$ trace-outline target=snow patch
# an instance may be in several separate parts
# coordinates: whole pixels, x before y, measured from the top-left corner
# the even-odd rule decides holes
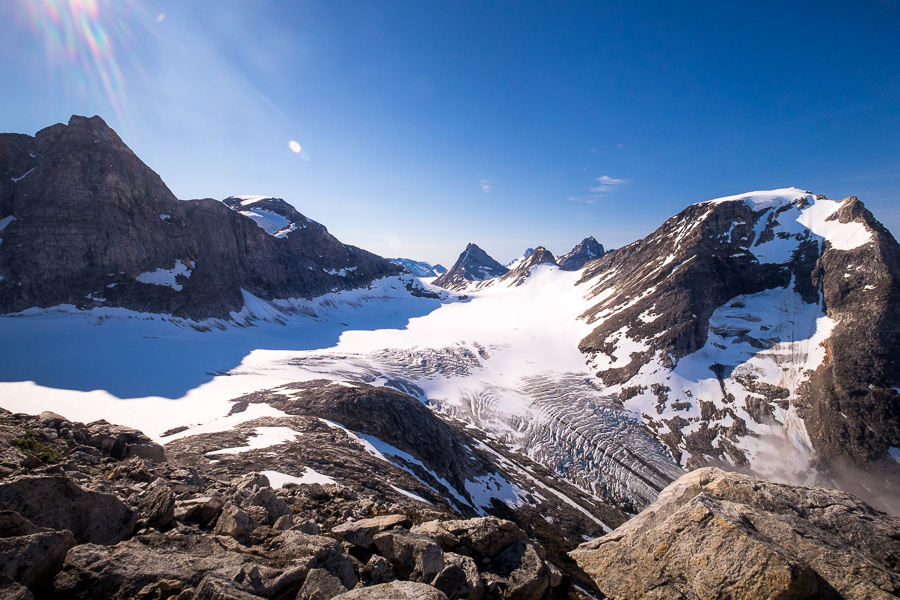
[[[9,224],[16,220],[16,217],[15,217],[11,215],[1,219],[0,220],[0,231],[1,231],[6,228]]]
[[[392,489],[399,493],[403,495],[424,503],[431,505],[432,503],[426,499],[422,497],[407,490],[398,487],[391,484],[389,484]]]
[[[274,212],[264,209],[240,210],[239,214],[252,219],[256,224],[270,235],[274,236],[282,230],[286,228],[291,224],[289,220],[283,216]],[[243,207],[246,201],[241,203]]]
[[[813,205],[803,210],[797,220],[817,235],[827,240],[835,250],[851,250],[873,241],[872,233],[866,229],[864,224],[857,222],[841,223],[837,218],[836,214],[845,202],[822,199],[817,199]]]
[[[900,448],[896,447],[890,447],[889,446],[888,451],[889,456],[899,463],[900,463]]]
[[[14,177],[10,179],[15,183],[17,183],[23,179],[35,169],[37,167],[34,167],[21,176],[17,178]]]
[[[179,259],[175,261],[175,267],[171,269],[158,268],[153,271],[141,273],[136,278],[137,281],[149,284],[169,287],[177,291],[181,291],[184,287],[176,281],[176,277],[181,276],[188,278],[191,276],[194,265],[192,261],[188,260],[184,263]]]
[[[255,427],[250,437],[248,437],[248,445],[239,447],[228,448],[207,452],[206,455],[229,454],[237,454],[253,450],[263,449],[293,441],[303,434],[287,427]]]
[[[284,486],[289,483],[298,485],[318,483],[324,485],[337,483],[334,479],[326,475],[317,472],[311,468],[306,467],[302,476],[298,477],[289,475],[278,471],[270,470],[259,471],[269,479],[271,487],[276,489]]]

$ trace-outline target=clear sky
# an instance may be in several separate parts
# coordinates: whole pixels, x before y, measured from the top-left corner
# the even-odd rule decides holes
[[[470,240],[504,263],[539,243],[560,255],[590,234],[608,247],[618,247],[649,233],[689,203],[747,191],[795,186],[836,199],[856,194],[895,234],[900,233],[900,0],[791,2],[747,1],[505,2],[449,0],[392,1],[3,0],[0,4],[0,131],[31,133],[76,114],[101,115],[181,199],[257,193],[282,197],[344,241],[381,254],[451,264]]]

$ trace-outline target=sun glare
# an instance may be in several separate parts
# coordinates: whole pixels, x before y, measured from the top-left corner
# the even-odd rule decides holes
[[[133,37],[130,25],[139,9],[136,3],[98,0],[28,0],[25,4],[33,32],[43,43],[50,71],[60,76],[67,92],[104,97],[117,115],[121,116],[126,82],[120,62],[132,45]]]

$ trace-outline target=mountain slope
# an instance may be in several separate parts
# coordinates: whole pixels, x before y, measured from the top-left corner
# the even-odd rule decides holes
[[[377,278],[399,274],[400,269],[375,255],[340,243],[322,226],[296,213],[295,228],[276,238],[257,226],[254,220],[213,200],[179,201],[156,174],[141,162],[100,117],[72,117],[67,125],[57,124],[30,136],[0,134],[0,237],[0,314],[68,303],[79,308],[113,306],[190,318],[225,317],[243,307],[246,293],[265,299],[314,297],[329,292],[363,287]]]
[[[900,247],[855,197],[836,202],[792,188],[731,197],[690,206],[648,237],[604,256],[586,270],[580,284],[590,291],[592,306],[582,315],[595,329],[579,344],[600,380],[664,439],[680,463],[690,468],[721,462],[796,481],[809,479],[853,485],[842,470],[852,466],[876,471],[876,487],[892,489],[900,470],[891,453],[900,445],[900,375],[897,285],[900,280]]]
[[[474,243],[469,243],[454,265],[445,273],[434,280],[433,284],[447,289],[462,290],[472,282],[483,281],[505,274],[508,269],[496,261]]]

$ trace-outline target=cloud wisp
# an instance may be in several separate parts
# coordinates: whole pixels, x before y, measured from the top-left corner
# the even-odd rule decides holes
[[[569,195],[567,200],[571,202],[576,202],[589,205],[595,204],[599,200],[604,197],[617,190],[628,182],[628,180],[619,178],[615,178],[608,175],[604,175],[595,179],[598,184],[589,187],[589,194]]]
[[[480,186],[482,190],[485,194],[490,194],[493,188],[493,184],[490,180],[484,179],[480,179]]]
[[[627,180],[615,178],[605,175],[596,179],[599,185],[590,187],[590,192],[597,194],[603,194],[614,191],[623,185],[627,183]]]

